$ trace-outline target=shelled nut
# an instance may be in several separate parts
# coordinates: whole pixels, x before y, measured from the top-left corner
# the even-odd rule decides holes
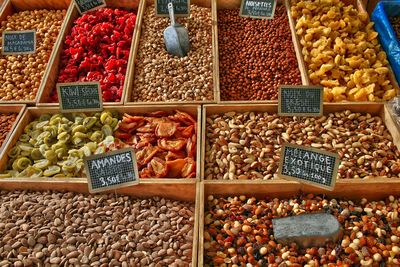
[[[131,101],[138,102],[181,101],[205,101],[214,99],[213,90],[213,60],[211,14],[211,8],[199,7],[195,5],[191,5],[190,10],[190,16],[186,18],[178,18],[177,22],[183,25],[188,31],[191,46],[191,50],[186,57],[180,58],[168,54],[165,48],[163,36],[163,31],[170,23],[169,18],[155,17],[154,6],[148,6],[144,13],[142,31],[135,66],[134,76],[134,81]]]
[[[267,198],[257,199],[253,197],[239,196],[220,198],[209,195],[205,205],[204,236],[204,261],[206,267],[215,266],[304,266],[310,267],[315,266],[398,266],[400,262],[400,249],[397,242],[400,235],[400,228],[398,224],[399,200],[391,196],[383,201],[376,201],[370,202],[363,198],[360,203],[333,199],[327,199],[309,194],[290,199]],[[272,222],[273,218],[292,216],[311,212],[327,212],[336,217],[343,228],[344,234],[341,242],[337,244],[328,244],[323,247],[313,247],[301,249],[294,243],[290,245],[281,245],[274,239]]]
[[[31,11],[22,11],[8,16],[6,20],[1,22],[0,36],[5,31],[36,30],[36,53],[23,55],[0,55],[0,100],[35,100],[37,92],[39,87],[54,45],[58,36],[66,11],[64,10],[35,10]]]
[[[369,178],[377,176],[400,178],[400,152],[394,143],[391,135],[380,117],[369,114],[353,113],[347,110],[340,112],[335,112],[319,118],[307,117],[280,117],[276,114],[271,114],[259,112],[246,112],[242,113],[230,112],[221,115],[217,114],[206,117],[205,179],[271,179],[277,173],[282,144],[285,142],[317,148],[338,153],[341,161],[339,168],[338,178]]]
[[[104,195],[86,195],[70,193],[44,192],[31,192],[23,191],[7,192],[2,191],[0,202],[0,266],[54,266],[69,266],[78,264],[84,266],[190,266],[192,259],[192,248],[194,228],[194,207],[193,203],[187,203],[156,197],[144,199],[135,199],[126,196]]]
[[[308,74],[312,84],[324,86],[324,101],[331,102],[346,101],[386,101],[396,96],[396,89],[390,81],[389,74],[390,70],[387,58],[379,43],[378,34],[373,28],[373,23],[369,22],[367,12],[358,10],[352,5],[347,5],[339,0],[330,0],[322,2],[316,2],[308,0],[291,0],[291,14],[296,22],[295,30],[300,39],[304,60],[308,67]]]
[[[278,87],[281,85],[294,85],[301,84],[301,79],[295,52],[292,41],[290,28],[285,6],[283,5],[277,5],[273,20],[263,20],[239,17],[239,9],[224,9],[218,10],[218,40],[220,77],[221,97],[222,100],[276,100],[278,97]]]

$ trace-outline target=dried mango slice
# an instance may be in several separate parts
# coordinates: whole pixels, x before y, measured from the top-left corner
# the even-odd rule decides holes
[[[181,138],[173,140],[169,140],[164,138],[160,140],[158,140],[158,147],[159,147],[165,150],[174,151],[178,151],[182,149],[186,144],[187,143],[186,139]]]
[[[155,177],[160,178],[164,177],[167,175],[168,171],[168,167],[166,164],[166,162],[161,159],[157,157],[154,157],[150,162],[150,164],[155,175]]]
[[[174,122],[161,122],[163,123],[159,123],[156,128],[156,135],[159,137],[170,137],[174,135],[177,129],[177,124]]]

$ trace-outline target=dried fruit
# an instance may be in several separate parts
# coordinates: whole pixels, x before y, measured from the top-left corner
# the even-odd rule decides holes
[[[64,47],[61,58],[60,72],[58,78],[58,82],[67,82],[100,81],[104,102],[120,102],[122,96],[125,77],[130,50],[136,19],[135,13],[120,9],[103,8],[98,10],[92,11],[84,14],[75,21],[70,34],[66,38],[64,42]],[[57,93],[55,89],[50,98],[50,102],[57,102]]]

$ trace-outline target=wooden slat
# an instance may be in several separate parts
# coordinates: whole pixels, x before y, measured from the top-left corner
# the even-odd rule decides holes
[[[76,19],[80,17],[79,11],[73,2],[69,7],[68,11],[57,41],[55,51],[53,50],[52,56],[49,61],[50,68],[47,69],[44,76],[45,83],[42,83],[39,91],[40,93],[37,99],[36,105],[40,107],[58,107],[60,103],[49,103],[49,98],[53,91],[56,87],[61,59],[61,55],[63,50],[63,46],[66,36],[70,33]],[[120,1],[106,1],[108,7],[115,8],[122,8],[136,11],[138,7],[138,0],[132,1],[133,2],[126,1],[118,2]],[[106,107],[111,106],[123,105],[124,97],[126,93],[126,82],[130,80],[128,76],[128,68],[127,70],[121,100],[118,102],[105,102],[102,104]],[[127,69],[131,61],[132,54],[132,50],[134,46],[137,26],[138,21],[136,21],[132,39]]]
[[[125,89],[126,93],[124,95],[124,105],[164,105],[179,106],[183,104],[197,105],[198,104],[208,104],[217,103],[220,97],[219,88],[219,78],[215,68],[218,67],[218,61],[216,49],[217,45],[215,42],[216,32],[215,33],[214,20],[216,24],[216,12],[214,15],[213,10],[212,0],[193,0],[189,2],[202,7],[211,8],[212,26],[212,38],[213,66],[213,90],[214,100],[196,101],[166,101],[148,102],[136,101],[136,102],[132,100],[132,94],[135,89],[134,86],[136,60],[139,50],[142,31],[143,19],[146,8],[151,5],[154,4],[154,0],[146,0],[141,3],[137,19],[138,20],[138,24],[136,29],[137,33],[135,37],[135,44],[131,50],[131,54],[126,76],[129,81],[125,83],[126,87]],[[139,61],[138,64],[142,64]]]
[[[12,134],[15,130],[25,110],[26,106],[27,105],[21,104],[9,104],[5,105],[0,105],[0,114],[8,114],[13,113],[18,114],[10,130],[5,139],[0,147],[0,158],[2,158],[4,153],[5,153],[5,148],[8,141],[11,138]]]
[[[6,170],[7,164],[9,158],[7,152],[13,148],[24,131],[25,127],[36,118],[43,114],[53,114],[60,113],[59,108],[53,107],[32,107],[26,109],[13,133],[11,135],[7,143],[4,147],[4,154],[0,159],[0,174]],[[186,112],[196,118],[197,122],[197,133],[196,156],[196,179],[188,179],[182,178],[170,179],[173,180],[200,180],[201,167],[201,107],[196,105],[181,105],[178,110]],[[107,110],[115,111],[121,114],[127,113],[132,114],[144,114],[156,111],[164,111],[170,113],[176,108],[168,105],[153,105],[151,106],[116,106],[107,108]],[[14,178],[8,178],[0,180],[4,182],[15,182]],[[163,178],[145,179],[147,181],[167,180]],[[45,177],[34,180],[40,184],[40,180],[47,181]],[[75,178],[69,178],[69,180],[74,180],[78,178],[83,178],[86,182],[86,178],[80,177]],[[56,180],[56,178],[50,178],[50,180]]]

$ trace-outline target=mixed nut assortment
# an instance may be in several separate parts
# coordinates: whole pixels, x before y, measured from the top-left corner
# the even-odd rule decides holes
[[[227,180],[242,179],[272,179],[277,172],[283,142],[311,147],[338,153],[341,161],[339,166],[338,179],[352,178],[356,179],[378,177],[400,178],[400,152],[394,143],[393,138],[380,117],[369,114],[354,113],[346,109],[346,111],[332,113],[321,117],[280,117],[276,114],[265,112],[230,112],[223,114],[216,114],[208,116],[206,120],[205,167],[205,179],[223,179]]]
[[[315,85],[322,85],[324,89],[324,101],[330,102],[349,101],[384,101],[389,100],[397,94],[396,89],[390,81],[390,69],[386,54],[379,45],[378,34],[373,28],[373,23],[369,21],[367,12],[361,12],[351,5],[347,5],[339,0],[330,0],[321,2],[309,0],[291,0],[291,15],[296,22],[295,29],[297,34],[300,38],[304,60],[308,68],[308,73],[311,83]]]
[[[135,63],[135,67],[131,101],[136,102],[184,101],[209,101],[214,100],[213,69],[212,26],[211,9],[194,5],[190,5],[190,17],[177,18],[177,22],[183,25],[188,31],[191,48],[187,56],[182,58],[175,57],[167,53],[164,42],[163,36],[163,32],[170,24],[169,18],[156,17],[153,6],[146,7],[143,18],[139,47]]]
[[[121,121],[119,113],[106,110],[101,113],[89,114],[80,113],[68,115],[58,114],[44,114],[27,125],[13,148],[8,151],[8,158],[7,170],[1,177],[85,177],[84,157],[102,153],[126,147],[134,147],[136,154],[136,158],[141,179],[154,177],[159,178],[196,178],[197,125],[196,120],[190,115],[177,109],[173,114],[160,111],[151,113],[146,116],[124,114]]]
[[[1,191],[0,196],[0,266],[18,267],[27,266],[120,266],[124,267],[133,266],[191,266],[194,229],[194,204],[181,202],[157,197],[144,199],[135,199],[127,196],[103,195],[86,195],[70,193],[46,192],[33,192],[21,191],[7,192]]]
[[[221,100],[276,100],[278,97],[278,87],[281,85],[296,85],[301,84],[301,78],[293,43],[285,5],[277,5],[273,20],[264,20],[239,17],[239,9],[226,9],[218,10],[218,39]]]
[[[66,36],[61,57],[60,71],[57,82],[61,83],[99,81],[101,86],[102,91],[103,101],[108,102],[120,102],[123,94],[123,89],[133,35],[136,19],[135,13],[120,9],[103,8],[103,9],[92,11],[84,14],[75,20],[70,35]],[[50,102],[58,102],[57,92],[55,88],[50,98]]]
[[[385,266],[389,267],[400,266],[400,226],[399,221],[400,199],[390,196],[385,200],[371,202],[363,198],[359,204],[351,201],[332,199],[311,195],[302,195],[289,199],[268,198],[260,199],[244,196],[220,197],[208,196],[205,206],[204,231],[204,259],[206,267],[217,266],[228,266],[232,267],[245,266],[269,266],[273,267],[284,266],[308,267],[319,266],[341,266],[345,267],[356,266]],[[343,229],[343,236],[340,244],[328,244],[324,247],[313,247],[301,249],[294,243],[288,246],[278,243],[274,238],[272,224],[272,219],[277,218],[315,212],[328,212],[337,218]]]
[[[0,36],[5,31],[11,31],[36,30],[36,52],[33,54],[9,55],[0,54],[0,100],[4,100],[9,101],[13,100],[22,101],[31,101],[35,100],[41,82],[54,45],[57,39],[66,11],[64,10],[44,10],[21,11],[8,16],[5,20],[1,22]]]
[[[17,114],[0,114],[0,147],[2,146],[12,127],[17,117]]]

